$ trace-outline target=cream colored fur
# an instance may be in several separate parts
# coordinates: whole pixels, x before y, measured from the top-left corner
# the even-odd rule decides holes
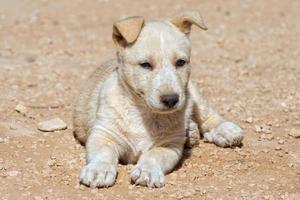
[[[220,147],[237,146],[241,144],[243,137],[243,133],[239,126],[225,120],[212,109],[208,105],[202,97],[196,85],[189,79],[191,68],[189,64],[191,45],[188,36],[192,24],[198,23],[199,27],[205,28],[198,12],[195,11],[179,15],[168,21],[148,21],[144,22],[142,18],[132,18],[124,20],[126,25],[121,21],[115,24],[113,37],[118,47],[118,55],[116,59],[108,62],[95,71],[88,79],[81,91],[76,103],[74,115],[74,134],[81,143],[86,145],[87,155],[87,164],[81,171],[80,180],[83,184],[93,187],[107,187],[114,184],[117,174],[117,165],[119,161],[136,164],[133,168],[130,176],[133,183],[152,187],[162,187],[164,183],[164,175],[172,170],[181,158],[184,144],[191,146],[198,142],[201,133],[206,141],[214,143]],[[161,100],[161,96],[175,92],[179,97],[178,103],[173,108],[166,108]],[[177,67],[173,66],[179,58],[186,61],[185,66]],[[146,62],[151,63],[152,69],[145,69],[140,64]],[[184,15],[184,19],[179,17]]]

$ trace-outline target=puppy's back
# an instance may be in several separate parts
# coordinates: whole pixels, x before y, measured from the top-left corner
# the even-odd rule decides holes
[[[94,120],[96,116],[96,113],[98,109],[98,105],[100,89],[101,85],[108,75],[112,73],[117,66],[117,62],[115,59],[107,62],[103,64],[92,73],[92,74],[85,82],[76,101],[73,116],[73,124],[74,130],[73,132],[75,137],[81,144],[85,144],[87,139],[88,134],[88,130],[91,124]]]

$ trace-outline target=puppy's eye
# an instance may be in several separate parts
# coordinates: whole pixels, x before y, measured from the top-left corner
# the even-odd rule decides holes
[[[152,69],[152,68],[151,64],[147,62],[142,62],[144,63],[139,63],[139,65],[143,68],[148,69]]]
[[[175,64],[177,68],[178,67],[181,67],[185,65],[186,63],[186,61],[182,59],[178,59]]]

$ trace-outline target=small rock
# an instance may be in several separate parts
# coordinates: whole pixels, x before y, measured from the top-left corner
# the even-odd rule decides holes
[[[24,115],[27,113],[27,109],[24,105],[20,104],[18,104],[15,108],[16,111]]]
[[[57,161],[53,159],[49,159],[47,162],[47,164],[50,168],[51,167],[55,166],[56,162]]]
[[[256,132],[258,133],[262,133],[262,132],[266,134],[271,134],[272,133],[272,129],[271,126],[265,125],[255,125],[254,127]]]
[[[244,121],[248,123],[253,123],[253,118],[252,117],[249,117]]]
[[[259,133],[263,131],[262,130],[261,126],[257,125],[255,125],[254,128],[255,128],[255,132]]]
[[[295,138],[300,138],[300,129],[292,129],[289,134],[291,136]]]
[[[32,158],[26,158],[25,161],[27,163],[31,162],[32,160]]]
[[[263,149],[262,152],[267,153],[269,153],[269,150],[267,149]]]
[[[248,186],[253,187],[257,186],[256,185],[255,183],[251,183],[249,184],[248,185]]]
[[[193,192],[189,191],[185,191],[183,194],[184,199],[185,198],[189,198],[193,196],[195,194]]]
[[[284,144],[284,140],[280,140],[279,139],[278,144],[282,144],[280,145]]]
[[[40,122],[41,123],[38,123],[37,127],[40,131],[51,132],[59,130],[62,130],[67,129],[67,125],[64,121],[59,118],[55,118],[48,120]]]
[[[10,171],[6,173],[8,174],[6,175],[13,177],[17,176],[19,173],[19,171]]]
[[[280,157],[283,157],[284,154],[280,152],[279,151],[276,155]]]
[[[294,165],[293,163],[289,163],[288,166],[289,167],[291,168],[295,166]]]
[[[269,140],[269,141],[274,139],[274,138],[273,134],[262,134],[260,137],[260,139]]]
[[[39,196],[35,196],[34,199],[37,200],[43,200],[43,198]]]
[[[283,149],[279,146],[278,146],[274,148],[276,149],[274,150],[279,151]]]
[[[271,134],[272,132],[271,126],[262,126],[262,132],[263,132],[267,134]]]

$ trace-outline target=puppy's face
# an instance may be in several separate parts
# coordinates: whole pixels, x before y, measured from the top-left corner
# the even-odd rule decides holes
[[[121,56],[122,56],[123,65],[121,67],[122,75],[124,79],[133,89],[137,93],[142,97],[150,108],[157,112],[169,112],[174,111],[183,107],[186,99],[186,91],[191,69],[189,64],[190,60],[190,51],[191,49],[190,42],[186,35],[178,30],[170,24],[162,22],[149,22],[144,25],[139,36],[133,45],[125,48]]]
[[[185,104],[187,97],[187,87],[189,80],[191,68],[190,63],[191,44],[188,38],[188,34],[192,23],[189,24],[179,19],[173,23],[169,21],[151,21],[143,23],[134,41],[130,44],[126,44],[126,41],[122,41],[120,37],[115,38],[123,48],[119,52],[119,56],[121,63],[119,70],[119,73],[123,81],[137,94],[143,98],[148,107],[152,109],[154,112],[165,113],[173,112],[182,108]],[[122,31],[132,24],[127,24],[119,29]],[[127,37],[137,34],[128,32]],[[185,23],[183,27],[181,27],[181,23]],[[181,28],[188,28],[188,32],[184,29]]]

